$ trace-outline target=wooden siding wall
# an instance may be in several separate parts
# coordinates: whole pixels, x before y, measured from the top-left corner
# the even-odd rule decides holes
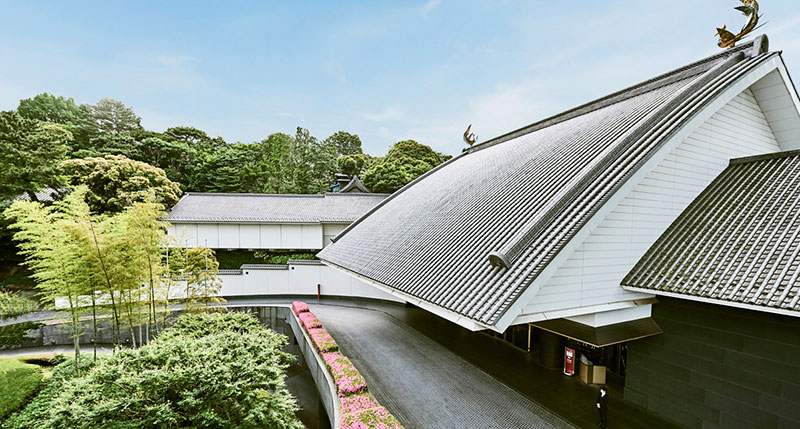
[[[619,283],[646,251],[688,205],[728,164],[731,158],[774,152],[781,150],[752,92],[748,89],[733,99],[682,142],[631,191],[559,268],[525,308],[522,316],[552,311],[638,299],[648,296],[623,290]]]
[[[663,330],[663,334],[629,343],[626,382],[624,398],[690,428],[800,428],[800,318],[669,298],[659,298],[661,302],[653,307],[653,317]]]

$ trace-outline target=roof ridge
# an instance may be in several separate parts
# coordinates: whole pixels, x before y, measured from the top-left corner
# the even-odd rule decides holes
[[[752,48],[757,38],[736,47],[701,59],[620,90],[525,126],[465,149],[464,152],[472,153],[559,123],[591,112],[641,94],[651,91],[680,80],[706,72],[720,61],[739,52]]]
[[[776,152],[770,153],[738,158],[734,158],[729,161],[729,165],[735,165],[748,163],[767,160],[791,157],[800,156],[800,150],[792,150],[786,151]]]
[[[326,194],[281,194],[259,193],[225,193],[203,192],[188,192],[183,195],[188,196],[192,195],[197,196],[212,196],[235,197],[301,197],[324,198]]]

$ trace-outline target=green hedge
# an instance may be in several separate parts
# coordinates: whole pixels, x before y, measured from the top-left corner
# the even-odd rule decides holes
[[[0,422],[8,415],[20,407],[40,388],[43,376],[42,369],[37,365],[25,363],[19,358],[0,358]]]

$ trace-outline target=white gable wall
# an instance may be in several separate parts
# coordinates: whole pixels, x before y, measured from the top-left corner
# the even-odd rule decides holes
[[[518,319],[539,320],[546,318],[537,314],[646,298],[651,295],[628,292],[620,287],[620,282],[644,253],[688,205],[728,164],[731,158],[774,152],[781,150],[753,93],[748,88],[726,104],[679,144],[631,190],[559,267],[524,309]]]

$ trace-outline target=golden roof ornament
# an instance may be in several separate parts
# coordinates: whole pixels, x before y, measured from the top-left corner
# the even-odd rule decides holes
[[[718,46],[722,48],[727,48],[729,49],[735,47],[735,43],[742,39],[748,34],[757,28],[757,25],[760,17],[758,13],[759,9],[759,6],[756,0],[740,0],[743,5],[735,8],[735,9],[740,11],[749,18],[746,24],[744,25],[739,33],[735,35],[726,29],[725,25],[721,28],[717,28],[717,34],[719,38]]]
[[[471,148],[475,142],[477,142],[478,138],[475,134],[470,132],[472,123],[467,128],[463,135],[464,140]]]

